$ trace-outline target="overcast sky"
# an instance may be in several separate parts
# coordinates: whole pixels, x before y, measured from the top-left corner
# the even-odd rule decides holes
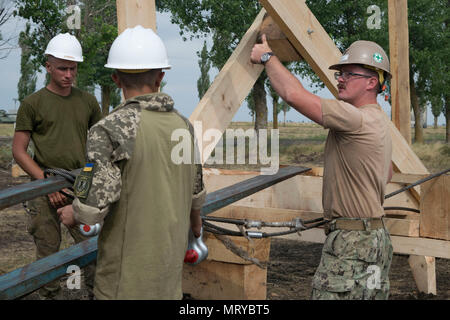
[[[196,39],[183,41],[179,33],[179,27],[170,22],[170,14],[157,13],[157,22],[158,34],[166,45],[172,69],[166,71],[165,81],[168,82],[163,91],[172,96],[175,102],[175,107],[184,115],[189,117],[199,102],[196,83],[200,75],[197,52],[202,49],[204,39]],[[17,86],[20,76],[20,50],[17,45],[18,35],[25,27],[25,20],[18,18],[12,18],[0,30],[3,37],[14,37],[13,48],[7,58],[0,60],[1,77],[0,82],[0,109],[12,111],[18,108],[17,95]],[[232,121],[252,121],[248,108],[244,103],[239,109]],[[292,109],[287,113],[287,119],[295,122],[310,121]],[[383,100],[380,95],[379,103],[390,117],[390,105]],[[317,95],[327,98],[333,98],[328,89],[320,90]],[[37,89],[44,87],[44,74],[42,73],[38,76]],[[272,121],[272,108],[270,99],[268,99],[268,120]],[[219,73],[214,68],[210,73],[211,81]],[[300,79],[304,86],[310,89],[309,82]],[[428,124],[432,123],[433,119],[429,111]],[[442,115],[439,121],[440,124],[446,123]],[[282,112],[278,117],[282,121],[283,117]],[[100,96],[97,92],[97,99],[100,100]],[[211,43],[209,38],[207,43]],[[4,53],[3,49],[0,54]]]

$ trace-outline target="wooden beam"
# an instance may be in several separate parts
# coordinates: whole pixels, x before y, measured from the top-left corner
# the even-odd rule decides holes
[[[156,11],[155,0],[116,0],[117,11],[118,29],[119,34],[127,28],[131,28],[137,25],[141,25],[145,28],[150,28],[157,32],[156,21]]]
[[[391,81],[392,121],[400,132],[408,144],[411,144],[411,116],[410,109],[411,105],[410,98],[409,44],[408,23],[408,13],[407,0],[388,0],[389,31],[390,65],[391,73],[393,77]]]
[[[420,204],[421,215],[420,216],[420,236],[424,237],[440,239],[446,240],[450,240],[450,175],[442,175],[442,176],[426,182],[422,186],[422,196]]]
[[[393,247],[394,253],[410,255],[430,256],[432,257],[450,259],[450,241],[413,237],[399,236],[391,235],[391,239]],[[301,233],[301,238],[296,234],[290,236],[289,239],[319,243],[323,243],[326,238],[323,230],[318,228],[314,228]]]
[[[317,19],[307,6],[304,1],[282,0],[260,0],[261,3],[295,48],[308,63],[314,71],[325,84],[330,91],[337,97],[338,92],[334,75],[335,71],[327,69],[329,66],[338,62],[341,56],[341,53]]]
[[[429,256],[434,257],[450,259],[450,241],[441,240],[424,238],[418,238],[398,236],[391,236],[391,238],[395,253],[399,253],[413,255]]]
[[[437,294],[436,285],[435,259],[434,257],[419,256],[415,255],[411,255],[408,260],[413,274],[414,279],[416,283],[418,290],[427,294]]]
[[[266,14],[262,23],[258,40],[259,42],[261,34],[265,34],[269,45],[272,50],[281,62],[289,62],[298,61],[302,60],[301,56],[293,46],[279,27],[273,20],[270,16]]]
[[[191,115],[189,119],[196,130],[196,134],[199,139],[199,147],[201,154],[201,162],[204,163],[209,157],[213,149],[214,145],[201,143],[204,132],[210,129],[219,130],[222,134],[230,123],[233,117],[249,93],[251,89],[263,70],[263,66],[252,64],[250,60],[251,51],[256,41],[258,33],[266,10],[261,10],[252,25],[242,39],[239,44],[222,69]]]

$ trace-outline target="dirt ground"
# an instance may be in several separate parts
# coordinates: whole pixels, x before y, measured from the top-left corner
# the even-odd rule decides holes
[[[270,259],[268,266],[267,287],[267,300],[300,300],[309,299],[311,290],[311,282],[316,268],[320,260],[322,244],[273,238],[271,242]],[[30,263],[34,261],[34,245],[32,237],[26,231],[27,216],[21,204],[0,211],[0,275]],[[444,259],[436,259],[437,296],[418,293],[408,262],[408,256],[395,254],[393,260],[390,273],[391,287],[390,300],[422,300],[429,299],[450,300],[450,260]],[[63,289],[63,298],[67,300],[88,300],[88,294],[82,282],[82,290],[68,290],[65,284],[67,278],[63,277],[60,282]],[[11,178],[10,168],[2,168],[0,172],[0,190],[22,183],[28,182],[28,178]],[[70,246],[73,242],[64,227],[62,248]],[[25,300],[34,300],[39,299],[39,295],[35,292],[21,298]]]

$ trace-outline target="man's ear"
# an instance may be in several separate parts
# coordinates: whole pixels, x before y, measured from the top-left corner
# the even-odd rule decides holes
[[[111,76],[111,77],[113,81],[116,85],[118,88],[122,88],[122,85],[119,77],[115,71]]]
[[[161,85],[163,79],[165,75],[165,74],[166,73],[161,71],[158,75],[155,81],[155,84],[156,88],[159,88]]]
[[[50,71],[51,65],[49,61],[46,61],[45,63],[45,67],[47,72],[50,73]]]
[[[378,81],[379,82],[377,78],[376,77],[372,77],[367,80],[369,80],[368,83],[368,90],[370,90],[377,89],[378,85]]]

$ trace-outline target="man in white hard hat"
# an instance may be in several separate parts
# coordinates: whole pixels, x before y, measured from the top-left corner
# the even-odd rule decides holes
[[[174,102],[169,95],[158,92],[164,75],[163,69],[170,68],[165,47],[160,38],[150,29],[137,26],[126,30],[116,38],[110,50],[106,67],[116,69],[112,77],[117,86],[122,89],[126,101],[92,128],[89,133],[87,151],[89,163],[77,179],[74,186],[76,198],[72,205],[58,210],[62,222],[68,225],[82,223],[91,225],[104,221],[98,240],[98,251],[94,290],[96,299],[182,299],[181,281],[184,256],[187,248],[188,234],[190,227],[196,237],[200,236],[202,222],[200,212],[206,193],[202,179],[202,167],[194,163],[194,138],[192,125],[174,109]],[[178,164],[171,160],[171,153],[177,142],[171,140],[172,132],[182,129],[191,137],[190,146],[191,162]]]
[[[322,199],[325,219],[329,221],[326,229],[327,237],[323,248],[321,261],[313,279],[312,299],[387,299],[389,292],[389,281],[388,276],[392,255],[392,247],[389,235],[382,222],[385,188],[392,175],[391,159],[392,145],[389,130],[389,120],[377,102],[377,94],[384,89],[384,81],[390,77],[388,56],[378,44],[368,41],[355,41],[343,54],[340,61],[329,68],[339,70],[335,74],[339,91],[339,100],[324,99],[305,90],[298,79],[287,70],[273,53],[263,35],[261,44],[255,44],[251,54],[251,62],[264,64],[272,86],[287,103],[310,119],[326,128],[330,129],[325,148],[325,155]]]
[[[14,158],[24,171],[28,173],[32,179],[44,179],[44,169],[49,168],[57,168],[72,170],[83,167],[85,163],[85,149],[88,129],[102,118],[98,102],[94,96],[73,86],[74,81],[77,74],[77,64],[83,61],[81,45],[75,37],[69,34],[59,34],[50,40],[45,52],[47,59],[45,66],[50,78],[48,85],[40,90],[28,96],[22,101],[18,111],[12,149]],[[60,222],[56,210],[70,201],[59,191],[46,196],[37,198],[29,201],[27,207],[30,214],[30,222],[27,230],[33,235],[36,246],[36,258],[39,259],[59,251],[61,236]],[[60,294],[60,288],[59,281],[55,281],[40,289],[39,293],[42,297],[57,298]],[[86,239],[77,228],[68,228],[76,243]],[[33,140],[34,156],[32,159],[27,151],[30,140]],[[90,278],[89,272],[93,274],[92,268],[88,266],[86,274]],[[88,279],[88,286],[90,281],[92,286],[93,279]]]

